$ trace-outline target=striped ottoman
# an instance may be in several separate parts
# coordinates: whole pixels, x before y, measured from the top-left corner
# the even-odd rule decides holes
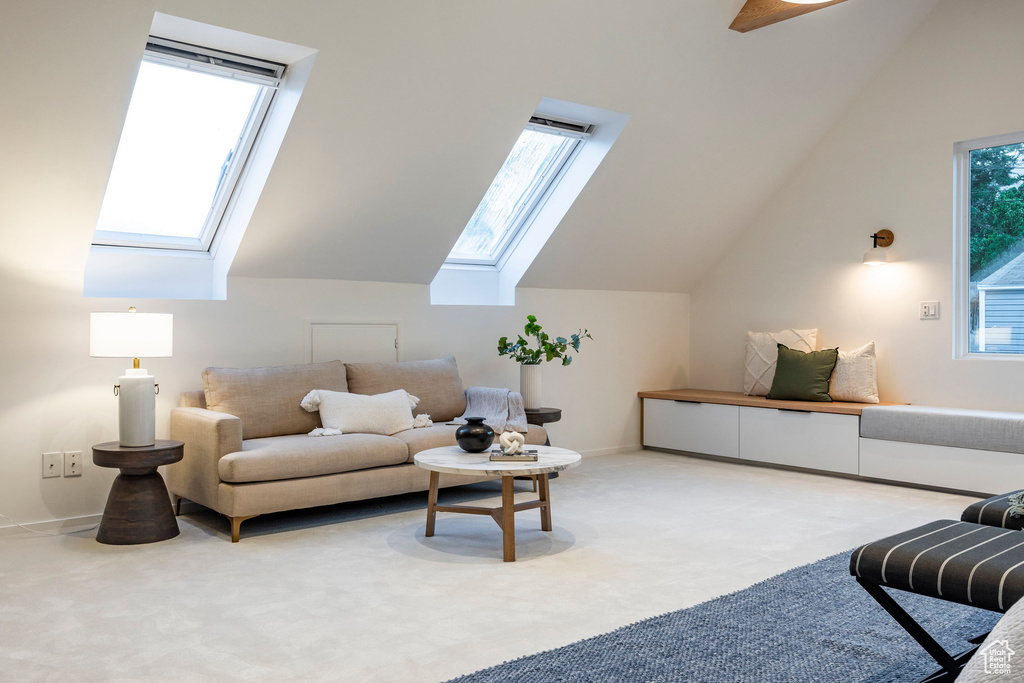
[[[952,680],[974,650],[953,657],[947,653],[882,587],[912,592],[998,612],[1005,612],[1024,595],[1024,531],[952,520],[941,520],[864,545],[852,553],[849,571],[865,589],[943,668],[927,681]]]
[[[1024,527],[1024,518],[1015,518],[1010,515],[1010,505],[1008,501],[1011,496],[1022,493],[1018,490],[1010,493],[992,497],[970,505],[962,513],[961,520],[991,526],[1020,530]]]

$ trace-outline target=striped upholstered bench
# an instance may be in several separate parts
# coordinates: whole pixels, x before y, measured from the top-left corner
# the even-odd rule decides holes
[[[867,591],[942,667],[942,677],[928,680],[953,680],[973,651],[954,656],[946,652],[882,587],[911,592],[1003,613],[1024,595],[1024,531],[961,521],[941,520],[864,545],[852,553],[849,571]]]
[[[1024,529],[1024,517],[1014,517],[1010,514],[1011,506],[1008,499],[1023,492],[1019,490],[1010,493],[992,497],[975,503],[967,507],[962,513],[961,520],[985,525],[1019,530]]]

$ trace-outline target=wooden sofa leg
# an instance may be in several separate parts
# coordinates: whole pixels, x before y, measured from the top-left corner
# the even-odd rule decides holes
[[[252,516],[229,517],[231,524],[231,531],[232,543],[236,543],[239,542],[240,532],[240,526],[242,522],[253,518],[259,515],[250,515]]]

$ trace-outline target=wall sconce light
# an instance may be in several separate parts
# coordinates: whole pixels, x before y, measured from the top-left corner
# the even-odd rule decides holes
[[[90,337],[90,357],[133,358],[133,368],[126,370],[113,390],[119,401],[119,442],[122,447],[143,447],[155,444],[155,395],[158,391],[155,378],[140,366],[140,357],[172,357],[172,314],[150,313],[139,313],[131,306],[128,312],[91,312]]]
[[[887,264],[888,260],[887,253],[884,249],[890,246],[894,240],[894,234],[889,229],[881,229],[871,236],[874,245],[864,254],[863,263],[866,265],[874,266]]]

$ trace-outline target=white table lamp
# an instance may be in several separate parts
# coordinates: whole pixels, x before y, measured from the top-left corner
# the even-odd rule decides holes
[[[91,312],[90,339],[90,357],[117,357],[134,359],[133,368],[127,370],[115,386],[115,393],[119,398],[119,440],[122,447],[139,447],[155,445],[155,397],[157,390],[154,377],[140,366],[140,357],[170,357],[172,353],[172,314],[150,313],[139,313],[131,306],[128,312]]]

